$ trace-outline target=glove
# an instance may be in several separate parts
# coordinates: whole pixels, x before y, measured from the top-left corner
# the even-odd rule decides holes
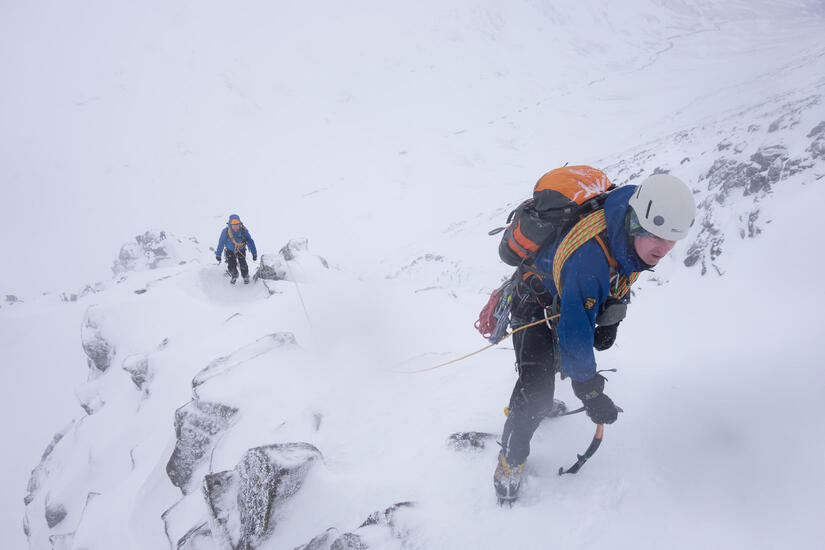
[[[619,322],[611,325],[600,325],[595,328],[594,335],[594,342],[593,346],[596,350],[601,351],[608,350],[614,343],[616,338]]]
[[[221,257],[220,255],[216,255],[216,260],[219,265],[221,262]]]
[[[252,255],[253,262],[256,261],[257,261],[257,255],[255,254]]]
[[[575,396],[582,400],[586,413],[595,424],[611,424],[616,421],[618,414],[618,410],[613,402],[603,391],[605,378],[597,373],[593,378],[584,382],[571,381]]]

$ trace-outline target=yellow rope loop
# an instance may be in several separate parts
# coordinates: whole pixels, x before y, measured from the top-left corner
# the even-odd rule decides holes
[[[425,372],[439,368],[461,361],[495,346],[497,344],[490,344],[475,351],[458,358],[430,367],[418,370],[408,371],[399,371],[398,374],[411,374]],[[499,342],[499,343],[505,340],[514,334],[528,328],[541,324],[559,317],[559,314],[541,319],[520,327],[506,334]]]
[[[567,260],[580,246],[606,229],[607,225],[604,210],[600,210],[589,215],[577,223],[568,233],[559,245],[554,257],[553,270],[553,277],[559,297],[561,295],[561,272],[564,265]]]

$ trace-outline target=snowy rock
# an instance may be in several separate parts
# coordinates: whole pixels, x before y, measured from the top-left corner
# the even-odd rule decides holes
[[[192,383],[195,389],[214,377],[225,374],[241,364],[280,347],[297,345],[297,340],[291,332],[275,332],[262,337],[254,342],[235,351],[229,355],[221,357],[212,362],[196,375]]]
[[[87,285],[77,293],[66,293],[64,292],[60,294],[60,300],[63,302],[75,302],[82,298],[92,294],[95,294],[104,290],[104,283],[97,283],[94,285]]]
[[[295,548],[294,550],[328,550],[334,541],[339,538],[339,531],[335,528],[330,528],[313,538],[312,540],[305,544]]]
[[[13,295],[6,295],[5,298],[5,302],[8,304],[14,304],[22,302],[17,296]]]
[[[254,448],[247,451],[234,470],[210,474],[205,477],[203,487],[211,515],[212,531],[222,538],[233,550],[244,550],[256,548],[270,536],[277,523],[278,516],[288,501],[301,487],[313,463],[321,457],[320,451],[309,443],[287,443]]]
[[[94,368],[101,373],[105,372],[110,366],[115,352],[114,346],[103,335],[100,322],[94,318],[93,310],[89,310],[86,314],[81,333],[83,351],[87,354],[87,361],[90,368]]]
[[[295,278],[303,280],[315,270],[320,268],[329,269],[329,264],[323,257],[311,254],[309,252],[307,239],[290,240],[277,254],[262,254],[259,268],[254,275],[254,279],[275,280],[291,280]],[[287,262],[293,262],[297,265],[298,269],[291,267]]]
[[[174,547],[178,550],[221,550],[216,545],[210,528],[207,522],[192,529],[182,537]]]
[[[323,533],[315,537],[309,542],[293,550],[355,550],[382,549],[394,546],[402,547],[409,536],[409,532],[399,525],[396,517],[399,510],[413,506],[413,502],[401,502],[391,506],[384,510],[374,512],[354,531],[345,533],[339,536],[337,529],[333,528],[328,529]]]
[[[148,393],[148,386],[152,378],[152,374],[149,367],[149,358],[148,354],[141,354],[128,357],[123,361],[122,368],[129,373],[133,382],[138,389],[145,393]]]
[[[67,511],[64,505],[58,503],[52,504],[47,501],[45,509],[45,516],[48,527],[53,528],[64,520],[67,514]]]
[[[811,130],[807,136],[809,138],[813,138],[813,139],[810,145],[805,152],[809,152],[814,159],[825,159],[825,121],[822,121]]]
[[[451,449],[459,451],[477,451],[485,449],[487,444],[497,438],[496,434],[484,432],[460,432],[451,434],[448,440],[448,445]]]
[[[205,402],[195,399],[178,409],[175,414],[175,424],[176,442],[174,450],[166,466],[166,472],[173,485],[181,489],[184,494],[188,494],[197,488],[200,478],[195,479],[195,472],[202,467],[205,468],[208,457],[220,436],[229,426],[238,409],[216,403]]]
[[[204,253],[195,237],[180,238],[164,231],[147,231],[143,234],[136,236],[135,241],[124,244],[112,266],[112,270],[115,275],[132,271],[142,271],[183,264],[201,257]]]
[[[24,504],[28,506],[34,500],[44,478],[47,476],[50,465],[52,454],[55,448],[73,426],[74,422],[63,430],[55,434],[52,440],[48,445],[41,456],[41,460],[37,467],[32,472],[27,487],[27,494],[24,500]]]

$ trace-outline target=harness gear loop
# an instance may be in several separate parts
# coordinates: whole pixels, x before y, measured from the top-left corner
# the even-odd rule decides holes
[[[601,247],[612,270],[617,270],[618,265],[599,234],[607,230],[607,223],[604,210],[598,210],[579,221],[562,240],[555,253],[553,265],[553,278],[559,297],[562,293],[561,278],[562,268],[571,255],[583,244],[591,239],[596,238]],[[630,289],[631,284],[639,277],[640,272],[634,272],[627,276],[619,274],[611,287],[611,294],[619,299],[623,298]]]

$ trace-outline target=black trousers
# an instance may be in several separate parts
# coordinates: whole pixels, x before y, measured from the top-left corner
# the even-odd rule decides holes
[[[245,248],[235,251],[225,250],[225,257],[228,271],[232,276],[237,278],[238,274],[238,264],[239,264],[242,277],[248,277],[248,265],[246,259],[246,249]]]
[[[530,452],[530,440],[544,417],[549,413],[553,405],[558,352],[555,334],[545,323],[524,330],[513,335],[518,377],[512,392],[509,405],[509,413],[502,432],[502,446],[508,464],[519,465],[525,461]],[[511,324],[513,329],[544,317],[543,307],[529,302],[516,305],[514,309]]]

